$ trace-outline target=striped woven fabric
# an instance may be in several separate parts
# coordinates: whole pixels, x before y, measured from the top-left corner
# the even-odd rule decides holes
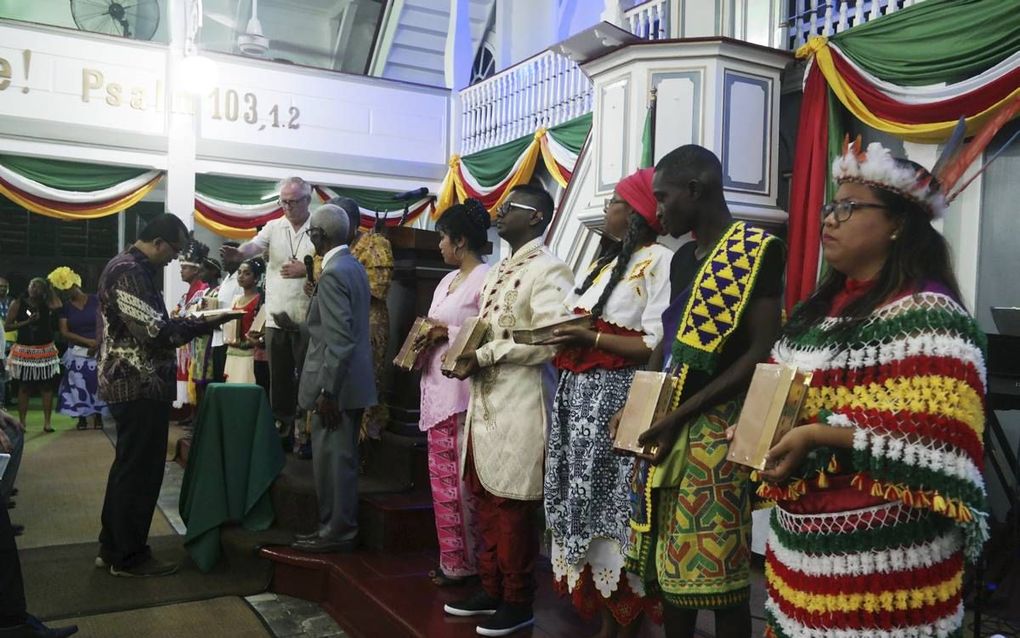
[[[961,306],[940,291],[929,290],[897,299],[877,309],[850,337],[836,332],[840,320],[830,318],[798,337],[783,337],[773,350],[773,360],[814,372],[804,411],[804,423],[821,422],[855,429],[853,450],[816,449],[786,485],[759,487],[759,495],[777,501],[766,557],[768,635],[778,638],[960,636],[963,613],[961,596],[964,559],[977,559],[987,535],[985,488],[982,476],[985,378],[984,335]]]

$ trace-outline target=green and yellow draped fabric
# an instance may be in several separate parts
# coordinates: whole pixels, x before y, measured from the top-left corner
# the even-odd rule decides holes
[[[535,133],[480,152],[464,156],[454,155],[449,162],[449,170],[443,182],[434,215],[438,216],[450,206],[470,198],[479,199],[493,215],[513,187],[531,180],[540,157],[547,170],[561,186],[565,186],[571,177],[578,157],[592,127],[592,117],[590,113],[552,128],[539,128]]]
[[[796,53],[810,61],[804,84],[791,191],[786,310],[809,295],[815,287],[819,253],[818,232],[820,207],[831,194],[830,167],[844,133],[839,116],[843,111],[869,127],[915,142],[934,144],[945,142],[960,116],[965,116],[969,134],[1007,107],[1020,95],[1020,11],[1015,0],[927,0],[829,38],[815,38]]]

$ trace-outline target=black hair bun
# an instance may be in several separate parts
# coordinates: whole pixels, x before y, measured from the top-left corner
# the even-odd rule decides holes
[[[467,219],[472,226],[485,232],[491,225],[491,217],[488,211],[482,202],[473,198],[468,198],[464,203]]]

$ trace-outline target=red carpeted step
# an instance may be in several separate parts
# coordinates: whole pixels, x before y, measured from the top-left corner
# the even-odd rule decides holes
[[[451,617],[442,612],[443,605],[468,595],[473,590],[463,587],[436,587],[426,575],[435,566],[436,556],[433,552],[396,553],[361,551],[352,554],[316,555],[302,554],[286,548],[266,548],[261,555],[275,562],[272,591],[318,602],[353,638],[466,638],[474,636],[477,619]],[[536,605],[536,624],[529,635],[536,638],[588,636],[596,631],[596,625],[582,622],[567,602],[552,591],[548,564],[542,563],[537,570],[538,591]]]

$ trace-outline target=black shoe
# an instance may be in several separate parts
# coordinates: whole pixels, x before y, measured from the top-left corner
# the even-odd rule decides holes
[[[43,623],[33,616],[27,614],[25,622],[19,625],[11,627],[0,628],[0,638],[64,638],[72,635],[78,632],[78,627],[75,625],[57,628],[52,628],[46,627]]]
[[[13,522],[11,526],[12,528],[14,536],[21,536],[24,532],[26,526],[19,524],[13,524]]]
[[[10,494],[11,497],[17,496],[19,492],[19,488],[15,487],[11,489]]]
[[[444,610],[447,614],[458,616],[491,615],[495,614],[501,605],[501,600],[487,594],[484,590],[480,590],[471,596],[465,599],[444,605]]]
[[[343,540],[335,540],[316,536],[315,538],[305,541],[297,541],[292,544],[290,548],[307,553],[350,553],[354,551],[357,543],[357,539]]]
[[[483,636],[491,636],[495,637],[506,636],[528,627],[534,624],[533,610],[531,604],[524,604],[502,603],[494,615],[478,624],[475,632]]]
[[[316,532],[300,534],[295,534],[295,542],[308,542],[316,540],[320,538],[320,534],[317,530]]]
[[[108,572],[113,576],[126,577],[153,577],[168,576],[177,572],[179,568],[179,564],[172,562],[161,561],[155,558],[151,557],[145,561],[135,566],[123,568],[118,568],[111,564]]]

